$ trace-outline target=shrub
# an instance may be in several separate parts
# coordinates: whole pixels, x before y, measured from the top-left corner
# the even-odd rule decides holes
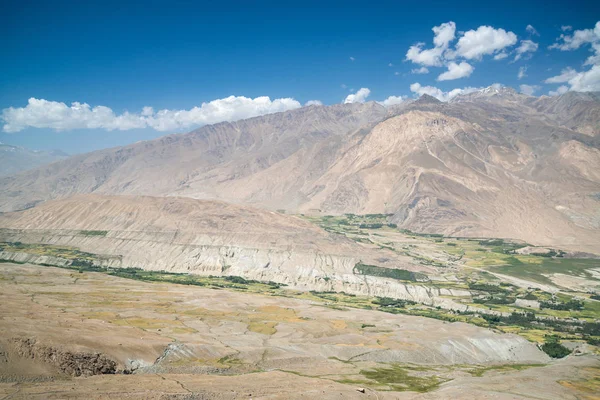
[[[564,358],[572,352],[570,350],[561,344],[557,337],[552,336],[552,337],[547,338],[546,342],[541,347],[542,350],[552,358]]]
[[[545,302],[540,302],[540,308],[542,309],[546,308],[549,309],[565,311],[574,310],[582,310],[584,306],[584,302],[577,300],[571,300],[565,303]]]
[[[414,301],[408,300],[395,299],[387,297],[378,297],[372,302],[382,307],[391,307],[402,308],[406,306],[407,305],[412,305],[416,304]]]
[[[356,274],[366,275],[390,278],[400,280],[412,281],[423,280],[427,279],[427,276],[424,274],[401,269],[387,268],[364,264],[360,262],[355,265],[353,272]]]

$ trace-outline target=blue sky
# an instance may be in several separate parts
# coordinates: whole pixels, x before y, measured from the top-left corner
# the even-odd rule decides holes
[[[391,96],[413,97],[434,86],[444,96],[455,88],[480,88],[497,82],[518,89],[527,84],[536,96],[559,89],[597,88],[595,78],[589,75],[583,87],[576,75],[596,67],[595,63],[584,64],[599,41],[592,37],[573,43],[576,30],[590,33],[600,18],[600,1],[504,1],[488,5],[480,1],[369,2],[361,1],[327,2],[228,2],[220,6],[210,2],[95,2],[27,2],[4,2],[0,20],[0,43],[4,59],[0,66],[0,110],[17,109],[9,114],[3,112],[2,142],[38,149],[58,148],[73,153],[134,142],[170,133],[188,131],[201,124],[218,121],[223,106],[226,120],[303,105],[311,99],[327,104],[338,103],[361,88],[369,88],[369,97],[357,96],[356,101],[373,100],[382,101]],[[213,105],[216,110],[201,110],[174,125],[138,123],[144,115],[158,121],[157,110],[167,109],[174,113],[230,96],[243,96],[250,99],[268,95],[271,100],[293,98],[298,104],[286,101],[275,104],[234,99]],[[407,61],[408,48],[422,41],[421,50],[435,48],[432,28],[453,21],[455,38],[438,49],[443,53],[434,66]],[[462,53],[457,46],[465,32],[473,31],[471,39],[485,32],[479,27],[490,27],[495,35],[502,28],[510,45],[481,55],[463,39]],[[525,52],[516,62],[517,50],[526,39],[536,44],[538,50]],[[89,104],[91,112],[82,118],[71,109],[73,102]],[[129,111],[129,117],[115,122],[105,109],[93,111],[96,106],[108,107],[116,117]],[[456,69],[448,77],[465,76],[450,80],[438,80],[452,63]],[[27,107],[29,98],[49,101]],[[429,74],[410,73],[424,66]],[[543,81],[564,74],[551,84]],[[501,53],[508,54],[503,60],[493,59]],[[563,47],[549,49],[555,42]],[[525,76],[517,78],[522,67]],[[65,103],[68,113],[59,105]]]

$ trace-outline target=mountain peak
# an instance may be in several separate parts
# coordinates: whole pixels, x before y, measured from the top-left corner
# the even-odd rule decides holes
[[[491,95],[496,95],[517,94],[516,90],[510,87],[499,85],[501,84],[494,84],[490,86],[480,90],[478,92],[482,94]]]
[[[436,98],[432,96],[427,94],[424,94],[420,96],[419,99],[414,102],[414,104],[437,104],[442,102]]]
[[[498,84],[494,84],[485,88],[468,93],[457,95],[449,101],[454,103],[459,102],[470,102],[478,100],[497,99],[514,99],[518,96],[523,96],[518,93],[515,89]]]

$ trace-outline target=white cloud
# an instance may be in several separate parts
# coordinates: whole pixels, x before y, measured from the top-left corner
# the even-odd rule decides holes
[[[560,36],[553,45],[549,46],[550,49],[558,49],[562,51],[570,51],[575,50],[587,44],[590,44],[593,55],[589,57],[585,62],[584,65],[600,65],[600,21],[598,21],[593,29],[576,30],[571,34],[561,34]]]
[[[30,98],[26,107],[18,108],[10,107],[2,111],[1,118],[4,122],[3,131],[10,133],[18,132],[28,127],[53,129],[59,131],[78,129],[126,130],[140,128],[150,128],[160,131],[171,131],[225,121],[232,121],[272,113],[289,110],[301,107],[300,103],[292,98],[283,98],[272,100],[266,96],[258,97],[253,99],[241,96],[230,96],[226,98],[214,100],[188,110],[161,110],[156,112],[150,107],[144,107],[141,113],[133,113],[125,112],[118,115],[110,108],[103,106],[92,107],[85,103],[74,102],[69,106],[61,102],[49,101],[42,99]]]
[[[516,50],[516,55],[514,59],[514,61],[518,61],[520,59],[527,53],[531,53],[536,52],[539,46],[538,43],[536,43],[530,40],[522,40],[520,45]]]
[[[447,71],[439,75],[437,79],[438,81],[453,80],[461,78],[470,76],[474,69],[471,65],[465,62],[458,64],[454,62],[450,62],[447,67],[449,67]]]
[[[395,72],[394,73],[395,76],[397,76],[401,74],[397,71]]]
[[[519,80],[527,76],[526,72],[527,70],[527,66],[522,66],[521,68],[520,66],[517,77]]]
[[[550,91],[547,93],[551,96],[555,96],[563,94],[567,92],[568,91],[568,87],[564,85],[563,85],[559,87],[558,88],[556,91]]]
[[[573,68],[567,67],[561,71],[561,74],[547,79],[543,82],[548,83],[560,83],[567,82],[575,77],[578,73]]]
[[[412,69],[411,72],[413,74],[425,74],[429,73],[429,69],[425,67],[423,67],[416,69]]]
[[[355,61],[355,58],[351,56],[348,58],[352,61]]]
[[[307,106],[315,105],[320,106],[324,104],[319,100],[310,100],[306,102],[305,105],[306,106]]]
[[[576,30],[571,34],[561,34],[555,43],[548,48],[553,49],[559,49],[563,51],[575,50],[585,44],[592,43],[596,42],[600,40],[600,21],[598,21],[593,29]]]
[[[381,102],[377,102],[380,104],[381,104],[386,107],[393,105],[395,105],[400,104],[404,102],[404,98],[401,96],[389,96],[388,98]]]
[[[504,59],[508,57],[508,54],[505,52],[500,52],[494,56],[494,60],[500,60]]]
[[[590,91],[600,91],[600,65],[594,65],[592,68],[586,71],[578,72],[571,68],[568,68],[562,71],[560,75],[549,78],[545,80],[545,83],[567,83],[570,85],[568,90],[585,92]]]
[[[450,21],[451,22],[443,23],[439,26],[432,28],[434,35],[434,46],[439,47],[447,48],[450,42],[455,39],[455,34],[456,26],[454,22]]]
[[[456,24],[451,21],[432,28],[434,35],[433,43],[435,47],[430,49],[423,49],[426,43],[418,43],[410,47],[406,54],[406,60],[425,66],[442,66],[442,55],[448,48],[449,44],[455,37]]]
[[[572,26],[568,25],[563,25],[562,27],[561,25],[561,30],[565,32],[566,31],[570,31],[574,28]]]
[[[532,35],[536,35],[539,36],[539,34],[537,30],[531,25],[530,24],[526,26],[526,31]]]
[[[355,94],[351,94],[346,97],[344,101],[345,104],[350,103],[363,103],[367,100],[366,99],[370,94],[370,90],[367,88],[360,88]]]
[[[436,48],[423,50],[425,43],[418,43],[410,47],[406,55],[406,59],[412,61],[413,63],[420,64],[426,66],[442,66],[442,62],[441,57],[445,49],[436,47]]]
[[[393,67],[393,63],[392,65],[391,61],[388,65],[388,67]]]
[[[527,66],[523,66],[519,68],[518,76],[517,76],[519,80],[527,76],[526,74],[527,68]]]
[[[415,93],[420,96],[426,94],[436,98],[441,101],[446,102],[460,94],[466,94],[474,92],[480,90],[481,88],[468,87],[460,89],[454,89],[448,92],[445,92],[440,89],[436,87],[430,86],[423,86],[418,83],[412,83],[410,87],[411,92]]]
[[[512,32],[508,32],[503,29],[496,29],[490,26],[481,26],[476,30],[471,30],[466,32],[459,40],[456,46],[458,55],[467,59],[475,59],[479,60],[484,55],[488,55],[493,54],[513,45],[517,42],[517,36]]]
[[[532,96],[536,91],[540,89],[540,86],[534,85],[529,85],[523,84],[518,88],[520,88],[520,92],[527,95]]]
[[[578,73],[578,74],[567,82],[571,85],[570,90],[583,92],[590,91],[600,91],[600,65],[594,65],[590,70],[583,72]]]

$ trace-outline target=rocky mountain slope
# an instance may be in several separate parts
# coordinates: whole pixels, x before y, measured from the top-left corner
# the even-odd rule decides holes
[[[46,200],[84,193],[174,196],[219,200],[296,213],[389,213],[400,227],[418,231],[470,236],[513,237],[533,243],[559,246],[569,249],[597,252],[600,234],[600,138],[597,134],[599,102],[596,94],[567,93],[555,98],[536,98],[516,93],[510,89],[488,88],[444,103],[426,98],[386,109],[377,103],[314,106],[237,122],[207,126],[187,134],[167,136],[156,140],[76,156],[55,164],[1,179],[0,210],[8,211],[28,208]]]
[[[69,155],[59,150],[47,151],[36,151],[17,146],[0,143],[0,176],[8,176],[22,171],[31,169],[60,160],[66,159]]]

